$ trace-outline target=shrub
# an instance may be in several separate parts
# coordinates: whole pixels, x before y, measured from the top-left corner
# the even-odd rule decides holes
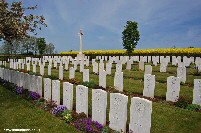
[[[75,122],[77,120],[87,118],[86,114],[83,112],[78,114],[78,113],[74,111],[73,110],[71,114],[73,117],[73,121]]]
[[[90,88],[95,88],[96,85],[94,81],[92,80],[88,82],[88,81],[82,83],[82,85],[86,86]]]
[[[130,70],[134,71],[138,71],[138,69],[134,67]]]
[[[67,114],[71,114],[72,111],[71,111],[67,109],[66,110],[61,113],[61,114],[63,117],[67,115]]]
[[[46,111],[50,111],[55,107],[57,106],[55,101],[49,100],[45,102],[40,108],[44,109]]]
[[[37,74],[31,71],[29,71],[28,74],[32,75],[36,75]]]
[[[188,105],[188,102],[185,101],[184,98],[180,98],[177,102],[174,103],[176,107],[178,107],[186,109]]]
[[[45,103],[46,100],[43,98],[39,98],[38,100],[34,100],[34,104],[37,106],[40,106]]]
[[[57,76],[53,75],[49,75],[44,77],[49,78],[53,80],[58,80],[59,78]]]
[[[70,79],[67,79],[67,81],[73,84],[77,84],[76,85],[80,84],[80,81],[78,79],[74,78]]]
[[[1,68],[5,68],[5,66],[4,65],[0,65]]]
[[[201,111],[201,106],[196,104],[190,104],[186,107],[188,110],[195,111]]]

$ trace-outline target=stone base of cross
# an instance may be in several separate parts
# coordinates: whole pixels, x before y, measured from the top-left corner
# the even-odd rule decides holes
[[[75,59],[80,60],[78,61],[84,60],[85,56],[84,54],[80,53],[78,55],[77,53],[77,58]]]

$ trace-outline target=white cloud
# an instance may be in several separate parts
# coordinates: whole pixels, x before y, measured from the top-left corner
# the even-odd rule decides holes
[[[167,46],[167,44],[173,45],[175,43],[182,44],[182,42],[187,44],[193,40],[199,40],[201,32],[201,27],[199,23],[195,24],[191,24],[192,21],[198,18],[201,20],[201,14],[200,16],[201,8],[201,0],[188,1],[190,0],[153,0],[149,1],[145,0],[86,0],[77,0],[73,1],[67,0],[61,0],[57,1],[55,0],[47,3],[45,7],[44,16],[46,17],[48,25],[48,29],[53,32],[55,32],[55,38],[63,39],[66,41],[58,41],[60,42],[79,43],[79,39],[77,36],[80,26],[84,29],[85,35],[84,39],[85,43],[91,46],[96,47],[92,45],[94,42],[101,47],[102,46],[109,48],[113,47],[114,43],[119,43],[114,45],[120,46],[122,42],[121,37],[121,33],[127,20],[137,21],[139,24],[139,28],[141,35],[140,43],[144,46],[148,47],[152,47],[153,44],[156,47]],[[58,37],[56,36],[63,34],[68,37]],[[97,34],[97,32],[100,32],[100,28],[102,28],[101,33]],[[103,45],[103,43],[107,44],[109,45]],[[72,47],[69,43],[69,47]]]

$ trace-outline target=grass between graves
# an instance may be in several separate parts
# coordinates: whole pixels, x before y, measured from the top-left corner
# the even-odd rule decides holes
[[[153,70],[152,74],[156,76],[156,84],[154,96],[163,99],[162,101],[157,101],[153,103],[152,121],[151,132],[156,133],[162,133],[160,132],[169,133],[199,133],[201,130],[201,113],[199,112],[191,111],[173,106],[167,102],[165,100],[167,88],[167,77],[172,76],[176,76],[177,71],[177,67],[169,65],[166,73],[160,73],[160,66],[152,66],[152,70]],[[134,94],[142,95],[144,86],[144,72],[138,70],[138,63],[133,63],[131,71],[125,70],[126,64],[122,66],[124,74],[124,90],[126,93],[131,95]],[[181,84],[180,91],[180,95],[183,99],[189,103],[191,103],[193,98],[193,89],[194,79],[201,79],[201,76],[193,76],[194,71],[193,64],[191,67],[187,69],[187,80],[185,84]],[[107,75],[107,84],[106,82],[107,87],[112,87],[114,84],[114,78],[115,66],[113,63],[112,71],[112,75]],[[93,89],[89,88],[89,95],[88,99],[89,103],[89,116],[91,116],[92,104],[92,90]],[[90,73],[90,81],[93,80],[98,86],[99,79],[98,75]],[[75,78],[82,82],[83,74],[76,70],[75,74]],[[129,96],[128,105],[128,113],[127,128],[130,120],[130,102],[131,96]],[[52,69],[52,77],[59,77],[58,69]],[[109,121],[109,107],[110,107],[109,103],[110,97],[109,92],[108,94],[107,118]],[[63,84],[61,80],[61,104],[63,99]],[[64,79],[68,79],[69,75],[69,71],[64,71]],[[74,111],[75,109],[75,89],[76,85],[74,85]],[[92,71],[92,66],[86,67],[85,65],[85,69],[90,69],[91,73]],[[47,67],[45,67],[45,74],[47,77]],[[39,67],[37,67],[37,72],[39,75]],[[69,69],[70,67],[73,65],[69,65]],[[78,68],[79,71],[79,65]],[[32,66],[31,69],[32,71]]]
[[[25,100],[18,96],[12,92],[1,86],[0,87],[0,133],[6,132],[3,130],[6,129],[34,129],[36,130],[31,132],[39,132],[39,129],[41,133],[67,133],[67,132],[71,133],[76,132],[80,132],[72,126],[66,124],[65,121],[61,120],[56,117],[55,117],[49,113],[45,112],[45,111],[38,108],[28,101]]]

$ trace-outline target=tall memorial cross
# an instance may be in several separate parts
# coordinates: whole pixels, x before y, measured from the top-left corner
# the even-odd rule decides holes
[[[80,40],[80,50],[79,54],[82,54],[82,40],[83,32],[81,28],[80,30],[80,34],[79,32]]]

